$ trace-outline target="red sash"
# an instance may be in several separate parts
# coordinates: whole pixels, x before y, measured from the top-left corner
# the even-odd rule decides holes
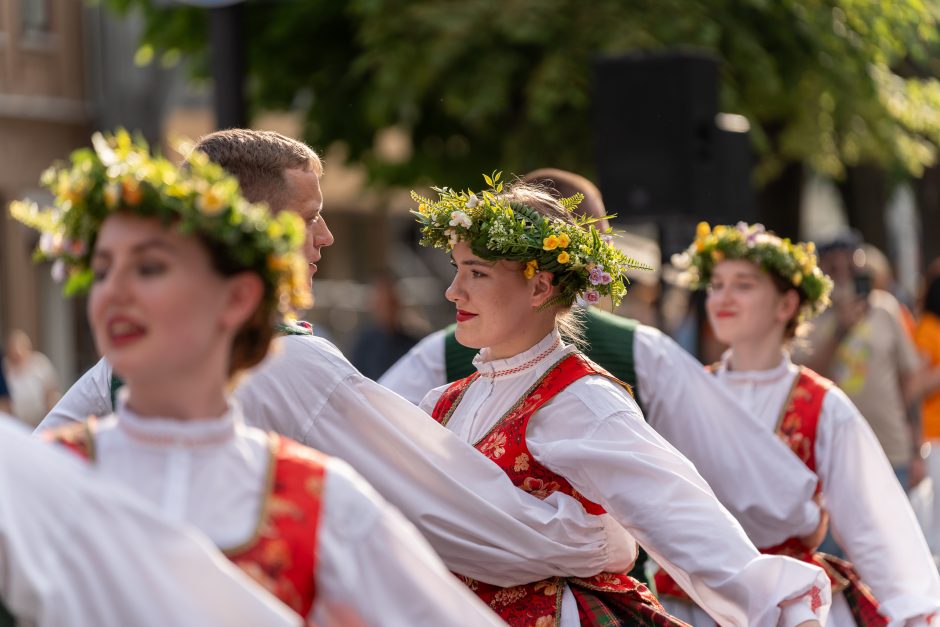
[[[815,444],[825,394],[834,383],[805,367],[800,367],[800,371],[796,378],[775,429],[776,434],[811,471],[816,472]],[[791,538],[778,545],[759,549],[764,554],[789,556],[818,566],[824,570],[830,579],[833,593],[843,592],[858,627],[872,627],[888,625],[888,621],[878,611],[879,604],[870,591],[861,581],[850,563],[834,556],[809,550],[799,538]],[[688,596],[662,568],[655,574],[654,581],[658,594],[690,601]],[[817,494],[821,489],[821,483],[817,482]]]
[[[586,579],[556,577],[529,584],[504,588],[463,577],[463,581],[503,619],[511,625],[545,627],[559,624],[562,591],[567,581],[577,602],[582,625],[642,624],[647,625],[685,625],[667,614],[646,586],[624,573],[602,573]],[[604,514],[604,509],[577,492],[566,479],[543,466],[535,459],[527,447],[526,432],[530,420],[537,410],[576,380],[589,375],[605,376],[630,389],[581,354],[572,354],[562,359],[546,372],[515,406],[511,408],[475,446],[483,454],[499,466],[519,488],[541,499],[557,491],[578,499],[590,514]],[[432,415],[440,423],[446,425],[463,396],[480,374],[475,373],[450,385],[437,402]]]
[[[270,592],[306,619],[313,605],[316,595],[315,569],[316,565],[317,531],[320,514],[321,496],[327,456],[279,435],[270,433],[271,462],[269,468],[268,486],[257,527],[251,539],[239,546],[223,550],[227,557]],[[63,445],[90,462],[95,462],[94,439],[95,420],[93,416],[87,422],[70,425],[43,433],[46,439]]]

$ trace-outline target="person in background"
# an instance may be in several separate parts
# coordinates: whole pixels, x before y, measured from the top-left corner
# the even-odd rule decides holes
[[[831,282],[817,266],[812,244],[793,243],[764,230],[763,225],[710,226],[700,223],[692,246],[676,259],[695,288],[707,290],[707,314],[718,338],[731,347],[709,371],[748,410],[749,418],[788,445],[793,455],[818,476],[818,497],[826,503],[834,534],[855,566],[823,553],[808,550],[796,537],[777,546],[761,548],[764,553],[788,555],[822,566],[832,579],[833,606],[827,624],[837,627],[880,625],[926,625],[940,614],[940,580],[909,503],[868,424],[842,391],[809,369],[792,364],[787,350],[803,322],[827,307]],[[700,611],[686,607],[692,614],[681,613],[664,599],[665,606],[699,626],[709,624]],[[669,582],[658,578],[656,587],[662,592]],[[756,495],[773,501],[775,493]]]
[[[373,279],[371,295],[371,322],[360,334],[354,346],[350,361],[362,374],[374,380],[378,378],[396,361],[419,341],[403,328],[401,316],[401,305],[396,278],[390,273],[381,273]]]
[[[915,330],[915,341],[918,348],[925,357],[928,365],[922,384],[924,396],[922,408],[922,435],[926,450],[927,475],[932,479],[933,498],[928,513],[928,519],[923,521],[928,542],[934,554],[940,553],[940,486],[940,274],[934,274],[929,279],[923,299],[923,307]]]
[[[60,395],[57,376],[51,363],[45,355],[35,350],[28,335],[23,330],[15,329],[8,336],[3,364],[12,403],[12,412],[14,416],[31,427],[36,427],[55,404]]]
[[[835,382],[848,396],[871,426],[893,467],[901,486],[909,490],[919,483],[926,472],[921,452],[921,434],[908,409],[916,398],[916,379],[922,368],[922,361],[903,326],[899,303],[890,293],[873,288],[871,272],[866,266],[865,255],[858,235],[848,233],[819,247],[819,268],[833,279],[832,307],[817,317],[805,340],[793,345],[793,360],[806,366]]]

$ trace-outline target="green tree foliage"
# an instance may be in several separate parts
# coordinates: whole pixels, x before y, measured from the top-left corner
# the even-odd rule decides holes
[[[929,54],[937,49],[940,7],[932,0],[404,0],[286,0],[246,4],[250,106],[285,107],[301,103],[308,111],[305,139],[321,148],[340,139],[348,144],[351,156],[367,163],[374,181],[409,183],[424,180],[469,183],[495,166],[518,173],[547,163],[589,173],[594,168],[590,111],[593,57],[598,54],[619,54],[681,47],[712,52],[720,61],[722,109],[748,116],[761,159],[758,176],[769,181],[789,162],[805,162],[822,172],[839,178],[847,166],[872,161],[917,176],[936,160],[940,136],[940,86]],[[104,0],[121,11],[141,6],[149,20],[144,44],[193,58],[197,73],[206,71],[205,11],[184,7],[156,7],[152,0]],[[409,159],[396,164],[381,161],[373,150],[376,132],[393,124],[410,132],[414,149]]]

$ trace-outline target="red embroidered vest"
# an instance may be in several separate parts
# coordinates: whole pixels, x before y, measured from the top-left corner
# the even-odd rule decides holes
[[[316,595],[315,567],[316,563],[317,529],[320,516],[321,497],[327,456],[287,438],[270,433],[271,461],[269,467],[268,485],[257,527],[251,539],[239,546],[222,550],[227,557],[266,589],[306,619],[313,605]],[[64,445],[88,461],[95,461],[94,441],[95,417],[84,423],[69,425],[43,434],[46,439]]]
[[[463,581],[504,620],[513,626],[528,626],[547,627],[558,624],[564,583],[568,582],[577,601],[582,624],[622,624],[601,622],[606,618],[627,616],[628,624],[676,625],[681,623],[670,618],[644,585],[624,573],[602,573],[586,579],[556,577],[533,583],[505,588],[462,577]],[[519,488],[541,499],[559,490],[579,500],[590,514],[604,514],[604,509],[577,492],[566,479],[541,465],[529,451],[526,441],[526,432],[529,421],[537,410],[577,379],[591,375],[605,376],[631,389],[582,355],[572,354],[560,360],[537,381],[517,404],[510,409],[474,447],[498,465]],[[445,426],[464,395],[479,373],[474,373],[468,377],[454,382],[439,399],[431,415]],[[611,593],[618,598],[612,603],[607,597],[600,601],[605,606],[602,612],[592,611],[581,601],[586,590],[599,596]]]
[[[816,472],[815,444],[825,394],[834,384],[809,368],[800,367],[775,429],[777,435],[812,472]],[[764,554],[789,556],[818,566],[824,570],[830,579],[833,593],[843,592],[859,627],[887,625],[887,621],[878,611],[878,603],[867,587],[860,580],[850,563],[830,555],[815,552],[806,547],[799,538],[791,538],[778,545],[759,549]],[[663,569],[654,575],[657,594],[690,599]],[[817,494],[821,491],[822,485],[818,480],[816,490]],[[814,607],[819,601],[815,594],[812,600]]]

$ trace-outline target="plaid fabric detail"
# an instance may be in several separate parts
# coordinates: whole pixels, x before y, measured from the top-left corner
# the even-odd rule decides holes
[[[648,627],[689,627],[686,623],[669,615],[646,587],[640,583],[636,589],[628,593],[621,592],[615,593],[587,589],[573,583],[570,588],[578,607],[580,623],[583,627],[627,627],[631,626]]]
[[[815,553],[815,560],[832,578],[832,571],[843,578],[846,584],[842,591],[858,627],[886,627],[889,622],[886,617],[879,613],[879,604],[869,588],[861,581],[853,566],[848,562],[837,557],[823,553]]]

